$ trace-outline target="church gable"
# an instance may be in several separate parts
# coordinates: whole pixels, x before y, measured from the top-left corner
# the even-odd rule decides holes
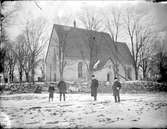
[[[46,80],[51,81],[55,81],[58,75],[59,75],[58,72],[58,66],[57,57],[58,53],[57,55],[58,49],[58,37],[54,28],[53,26],[53,30],[52,30],[50,39],[49,44],[48,46],[45,60],[46,69],[45,73],[46,71]]]
[[[54,30],[54,26],[53,28],[50,39],[47,51],[45,61],[47,63],[51,62],[56,61],[56,56],[58,52],[58,45],[59,45],[58,41],[58,37],[55,28]]]

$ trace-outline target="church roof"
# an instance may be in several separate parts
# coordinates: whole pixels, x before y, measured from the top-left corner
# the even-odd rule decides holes
[[[132,64],[133,66],[133,62],[132,57],[128,48],[126,44],[124,43],[114,43],[108,33],[93,31],[79,28],[61,25],[54,24],[53,29],[55,29],[58,37],[59,38],[59,42],[62,41],[62,42],[66,41],[65,44],[65,56],[66,58],[75,59],[89,59],[90,57],[90,53],[94,55],[95,55],[93,59],[95,61],[100,60],[99,66],[101,66],[102,67],[108,59],[112,59],[114,61],[116,60],[124,64]],[[90,41],[93,45],[94,44],[95,47],[91,49],[91,46]]]
[[[119,55],[118,58],[119,56],[119,60],[121,60],[123,64],[132,65],[130,64],[134,65],[133,57],[132,56],[128,47],[126,43],[117,42],[114,44],[116,44]]]

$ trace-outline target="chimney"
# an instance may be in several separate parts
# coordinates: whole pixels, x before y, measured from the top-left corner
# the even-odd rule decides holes
[[[74,28],[76,28],[76,21],[74,19],[73,25],[74,23]]]

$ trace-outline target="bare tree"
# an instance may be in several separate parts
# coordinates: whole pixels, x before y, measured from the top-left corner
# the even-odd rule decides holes
[[[138,66],[139,56],[139,52],[142,47],[142,44],[139,43],[139,36],[138,38],[140,31],[141,33],[141,27],[139,23],[139,18],[134,14],[136,13],[132,13],[131,10],[127,9],[125,19],[124,17],[124,22],[127,32],[128,37],[129,35],[131,46],[131,51],[134,62],[135,72],[135,76],[137,80],[138,78]]]
[[[79,14],[79,19],[83,25],[87,30],[92,30],[97,31],[101,29],[102,29],[103,25],[102,27],[103,17],[101,16],[96,12],[98,10],[95,10],[87,8],[83,8],[82,12]]]
[[[12,18],[16,16],[15,15],[21,7],[19,3],[15,2],[13,2],[1,1],[1,8],[0,15],[1,19],[0,28],[0,73],[2,72],[6,72],[4,71],[4,67],[6,55],[8,51],[6,49],[9,47],[5,46],[8,44],[5,42],[9,42],[8,35],[6,31],[6,27],[7,28],[11,25],[13,25],[12,19],[14,19]],[[14,8],[11,8],[11,3],[13,5],[12,7]]]
[[[138,69],[140,69],[141,68],[143,76],[143,79],[146,80],[148,79],[148,76],[147,76],[150,70],[151,64],[150,65],[151,61],[150,61],[154,52],[153,44],[154,40],[156,40],[157,37],[155,32],[154,34],[153,31],[147,26],[145,26],[142,30],[142,32],[139,37],[140,38],[139,40],[141,41],[139,41],[142,46],[139,52],[139,56]]]
[[[14,80],[14,75],[15,67],[17,59],[13,51],[15,48],[15,46],[12,47],[11,45],[10,48],[8,52],[6,57],[8,58],[9,62],[9,82],[13,82]]]
[[[19,74],[19,78],[20,84],[22,83],[23,71],[26,70],[25,67],[26,64],[28,60],[27,61],[28,54],[28,50],[26,46],[26,40],[23,34],[22,34],[18,36],[17,35],[16,44],[16,49],[14,51],[15,55],[17,59],[17,66]]]
[[[44,59],[42,59],[41,62],[42,64],[40,68],[42,76],[41,77],[41,81],[44,81],[45,77],[45,66]]]
[[[24,69],[26,74],[27,80],[30,73],[29,73],[31,70],[31,81],[34,83],[35,68],[40,61],[40,55],[45,45],[48,40],[45,36],[44,33],[46,30],[46,23],[44,19],[42,18],[38,18],[36,19],[29,22],[30,21],[28,21],[25,28],[24,35],[26,40],[25,44],[28,50],[27,58],[26,61]]]
[[[88,57],[86,57],[84,52],[80,46],[78,46],[78,48],[86,66],[87,68],[88,78],[89,80],[94,71],[94,66],[97,61],[98,61],[99,47],[101,46],[97,46],[96,42],[95,33],[97,33],[98,32],[94,32],[99,30],[102,29],[102,21],[103,21],[102,17],[100,18],[98,14],[97,14],[93,12],[92,14],[92,10],[86,9],[84,9],[83,12],[81,12],[79,19],[84,26],[88,31],[85,31],[86,39],[83,40],[85,40],[85,44],[86,48],[87,49],[89,53],[88,56],[89,54],[89,59],[86,58]]]
[[[11,42],[6,42],[5,49],[7,51],[5,55],[4,64],[5,64],[4,67],[4,76],[7,80],[8,78],[8,82],[13,82],[14,80],[14,73],[16,62],[16,57],[13,51],[15,49],[13,43]]]
[[[63,78],[64,69],[67,64],[67,62],[65,58],[66,52],[66,46],[67,48],[66,44],[68,35],[71,30],[71,28],[67,28],[67,30],[64,30],[60,28],[57,28],[60,30],[57,30],[58,38],[59,36],[59,41],[57,41],[57,39],[53,37],[53,39],[55,42],[59,42],[58,49],[57,47],[58,52],[56,53],[54,53],[54,59],[57,60],[58,60],[58,68],[60,80],[64,79]],[[68,24],[72,23],[72,18],[71,20],[72,14],[65,13],[67,14],[65,15],[61,15],[63,16],[56,15],[53,19],[53,23],[63,25],[70,25]]]
[[[106,16],[106,20],[105,27],[109,32],[111,36],[111,40],[112,38],[113,42],[117,42],[119,36],[121,25],[122,24],[121,21],[121,10],[118,9],[113,7],[111,10],[108,11],[111,12],[110,15]]]
[[[20,4],[16,2],[12,2],[2,1],[1,4],[1,9],[0,13],[1,17],[1,25],[0,29],[1,37],[2,39],[0,40],[4,39],[3,35],[4,37],[6,34],[6,28],[13,24],[12,21],[13,17],[14,17],[21,7],[21,6]],[[12,5],[14,6],[11,6]]]
[[[159,43],[154,45],[156,46],[154,46],[156,51],[156,55],[155,53],[153,57],[153,62],[155,62],[154,65],[155,63],[158,69],[158,71],[157,71],[160,76],[159,75],[158,81],[161,82],[166,82],[167,74],[167,43],[166,45],[167,40],[163,38],[161,39],[159,39],[158,42],[155,43]],[[165,37],[166,39],[166,36]]]
[[[93,73],[95,69],[94,66],[97,62],[99,59],[98,60],[98,56],[100,53],[100,46],[98,46],[96,42],[97,42],[96,39],[97,41],[95,34],[97,32],[94,32],[90,30],[91,31],[87,31],[86,33],[86,37],[89,39],[84,39],[88,41],[85,41],[85,45],[87,50],[88,50],[89,54],[87,55],[89,56],[88,59],[84,57],[85,54],[83,53],[82,48],[79,48],[80,50],[81,55],[87,67],[88,75],[88,79],[90,79],[90,78]]]
[[[144,25],[144,15],[138,15],[134,12],[130,11],[132,10],[127,9],[124,19],[124,24],[126,28],[127,35],[129,36],[130,40],[130,45],[131,43],[130,49],[131,47],[131,52],[134,62],[135,72],[135,76],[137,80],[138,78],[138,74],[140,66],[142,68],[143,76],[145,77],[147,72],[148,66],[148,59],[152,51],[150,46],[155,34],[152,31],[152,24],[147,25],[149,24]],[[146,57],[147,54],[147,59]],[[148,17],[147,18],[148,20]]]
[[[109,9],[110,14],[107,16],[106,17],[106,21],[105,26],[107,30],[107,32],[108,30],[111,36],[111,38],[115,46],[115,49],[118,53],[118,50],[116,44],[118,40],[121,29],[121,25],[122,25],[121,21],[122,15],[121,10],[117,9],[119,8],[113,7],[113,9],[112,7],[110,11]],[[120,76],[118,72],[118,61],[117,63],[118,58],[117,56],[117,60],[114,61],[114,70],[113,68],[115,76],[118,76],[116,77]]]
[[[71,29],[70,27],[68,30],[64,30],[60,29],[56,31],[59,33],[57,33],[59,38],[59,42],[58,53],[58,59],[59,65],[58,63],[59,68],[60,80],[64,79],[63,78],[64,69],[66,65],[67,62],[65,61],[66,49],[67,37]]]

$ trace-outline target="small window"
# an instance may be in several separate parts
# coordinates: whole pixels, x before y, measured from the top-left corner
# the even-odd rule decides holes
[[[78,78],[83,78],[83,64],[84,63],[80,62],[78,64]]]
[[[128,79],[132,80],[132,71],[130,67],[127,69]]]

